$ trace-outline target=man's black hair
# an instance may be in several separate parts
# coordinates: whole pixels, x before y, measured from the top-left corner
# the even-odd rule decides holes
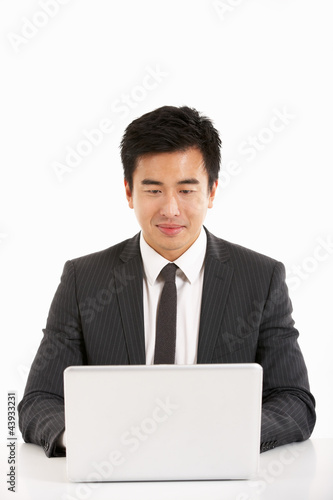
[[[133,189],[133,173],[137,165],[138,160],[145,155],[155,153],[182,151],[195,147],[199,149],[204,159],[204,165],[208,175],[208,185],[210,191],[218,178],[221,156],[220,152],[221,142],[218,131],[214,127],[212,121],[199,113],[196,109],[185,106],[180,107],[170,106],[164,106],[147,113],[136,119],[127,126],[120,145],[124,176],[128,183],[131,190]]]

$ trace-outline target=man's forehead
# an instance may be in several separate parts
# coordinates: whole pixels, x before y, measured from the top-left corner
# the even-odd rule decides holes
[[[147,178],[155,181],[159,181],[163,182],[163,179],[159,179],[159,177],[173,177],[175,182],[183,183],[184,180],[188,180],[192,183],[197,183],[202,180],[202,176],[206,177],[207,173],[201,151],[196,148],[191,148],[185,151],[181,151],[162,153],[154,153],[140,157],[137,162],[136,167],[133,173],[142,180]]]

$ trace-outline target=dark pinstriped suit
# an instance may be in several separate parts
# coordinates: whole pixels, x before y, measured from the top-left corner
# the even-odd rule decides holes
[[[315,423],[314,397],[310,394],[306,367],[297,342],[298,333],[291,316],[292,309],[285,283],[284,265],[270,258],[217,238],[207,231],[207,244],[198,347],[198,363],[228,363],[257,362],[263,366],[264,376],[261,451],[286,443],[307,439],[310,435]],[[67,262],[58,288],[52,303],[43,338],[30,372],[23,400],[19,404],[20,429],[26,441],[42,445],[47,455],[64,455],[55,445],[57,438],[64,428],[63,389],[63,371],[67,366],[83,364],[104,365],[145,364],[145,353],[143,313],[143,268],[139,245],[139,234],[132,238],[103,251]]]

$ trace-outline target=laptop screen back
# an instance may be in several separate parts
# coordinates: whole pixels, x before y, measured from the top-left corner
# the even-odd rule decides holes
[[[259,364],[241,364],[122,366],[89,366],[69,367],[64,371],[65,394],[65,414],[68,478],[73,481],[108,481],[241,479],[254,477],[258,470],[260,442],[262,381],[262,369]]]

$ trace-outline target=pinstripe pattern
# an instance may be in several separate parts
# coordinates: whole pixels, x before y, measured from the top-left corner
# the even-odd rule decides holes
[[[198,348],[198,363],[259,362],[264,368],[262,432],[262,451],[288,442],[306,439],[310,436],[315,422],[314,400],[309,389],[306,367],[297,340],[298,334],[291,316],[292,309],[285,283],[284,266],[273,259],[215,237],[207,231],[207,245]],[[64,454],[56,448],[56,440],[64,428],[63,401],[63,370],[70,365],[91,364],[98,365],[145,364],[143,301],[143,271],[139,245],[139,234],[132,238],[103,251],[66,262],[59,286],[52,302],[43,339],[30,371],[23,400],[19,404],[20,429],[26,441],[42,445],[48,457]]]

